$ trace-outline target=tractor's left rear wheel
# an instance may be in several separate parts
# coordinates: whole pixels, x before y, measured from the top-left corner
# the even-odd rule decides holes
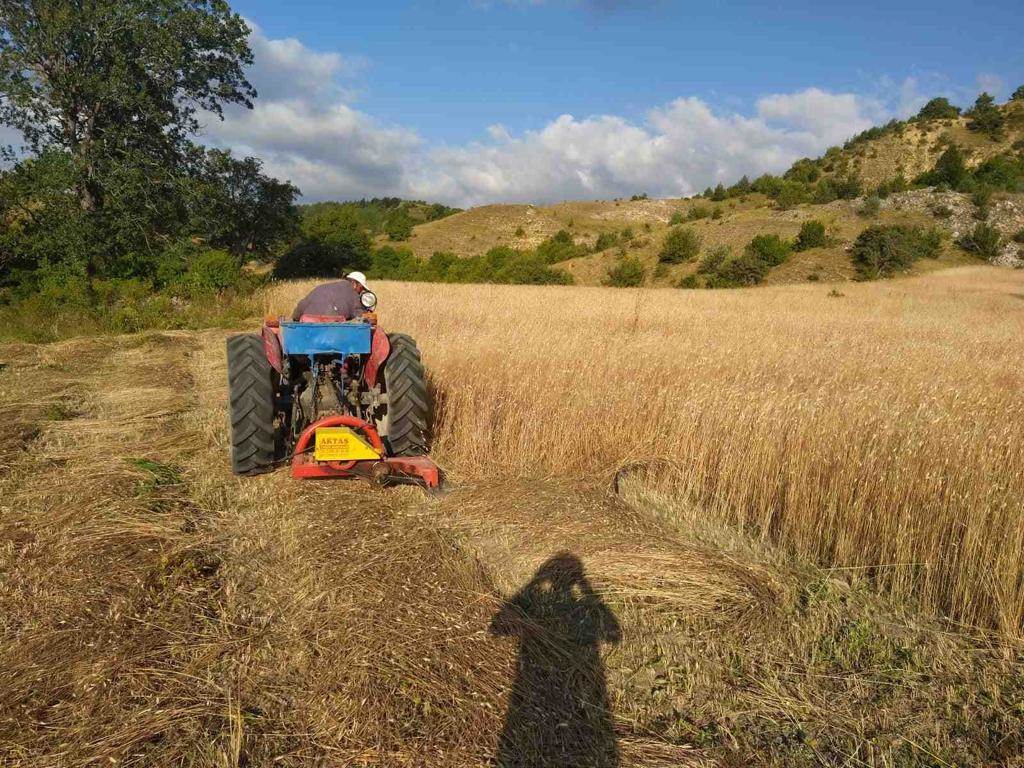
[[[275,458],[275,396],[272,367],[265,353],[262,338],[254,333],[230,337],[227,342],[228,384],[230,405],[232,470],[237,475],[254,475],[273,469]]]

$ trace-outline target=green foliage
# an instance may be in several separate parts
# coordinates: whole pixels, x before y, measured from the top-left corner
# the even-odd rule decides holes
[[[714,273],[708,276],[706,284],[710,288],[722,288],[747,287],[756,285],[763,281],[768,272],[770,267],[755,254],[748,251],[739,257],[728,260]]]
[[[726,245],[720,245],[708,250],[700,262],[697,269],[697,274],[712,274],[717,272],[720,268],[732,255],[732,250],[730,246]]]
[[[676,210],[672,214],[669,221],[669,226],[676,226],[683,223],[686,219],[682,211]]]
[[[635,194],[631,196],[630,201],[642,201],[650,199],[647,193],[641,193],[639,194]]]
[[[602,232],[597,236],[593,250],[595,253],[603,251],[609,248],[613,247],[619,243],[620,235],[616,232]]]
[[[710,198],[714,201],[724,201],[727,197],[727,193],[725,188],[723,184],[719,182],[716,186]]]
[[[919,184],[936,186],[940,184],[947,184],[951,189],[960,190],[964,189],[970,178],[970,173],[967,168],[963,152],[958,145],[952,144],[940,156],[932,170],[921,175],[917,180]]]
[[[794,250],[801,251],[825,245],[827,241],[826,234],[826,229],[824,223],[816,220],[804,222],[793,245]]]
[[[890,276],[897,272],[906,270],[919,258],[937,258],[941,251],[942,236],[936,229],[926,230],[919,227],[903,225],[874,225],[864,230],[854,242],[851,257],[859,276],[864,279],[874,279]]]
[[[520,238],[524,237],[526,233],[525,233],[524,227],[520,226],[516,229],[515,233],[515,237]]]
[[[1020,244],[1024,244],[1024,228],[1022,228],[1012,237],[1013,241]]]
[[[228,251],[203,248],[198,250],[187,260],[187,265],[180,279],[180,284],[184,286],[191,296],[219,294],[239,285],[242,277],[241,264],[238,257]]]
[[[699,278],[694,274],[690,274],[683,277],[676,283],[676,287],[683,289],[695,289],[700,287],[701,285]]]
[[[988,219],[990,209],[990,205],[993,192],[991,188],[986,186],[982,186],[977,188],[972,195],[972,202],[976,207],[975,217],[983,221]]]
[[[1002,238],[1000,232],[994,227],[984,222],[978,222],[972,232],[960,239],[959,244],[966,250],[973,252],[986,259],[993,259],[999,255],[1002,247]]]
[[[461,258],[446,252],[435,252],[426,262],[417,258],[410,251],[387,246],[377,250],[373,255],[371,264],[367,271],[370,276],[377,279],[455,283],[544,284],[566,285],[572,283],[572,277],[564,271],[553,269],[536,256],[502,246],[494,248],[479,257]]]
[[[688,227],[679,227],[671,230],[666,236],[658,256],[659,263],[676,264],[694,260],[700,252],[701,244],[701,237],[696,231]]]
[[[614,287],[637,287],[643,285],[645,277],[645,271],[639,259],[634,257],[626,257],[610,269],[603,285]]]
[[[289,183],[262,174],[262,163],[254,158],[236,159],[226,150],[208,150],[198,166],[194,183],[190,186],[188,204],[190,219],[188,230],[200,236],[211,246],[227,249],[235,254],[264,253],[294,235],[298,228],[298,212],[293,202],[299,190]]]
[[[568,231],[563,229],[541,243],[536,250],[536,255],[543,263],[552,264],[570,259],[586,254],[589,250],[583,245],[576,245],[573,236]]]
[[[796,161],[784,175],[785,180],[807,184],[812,184],[818,181],[821,175],[817,161],[808,158],[804,158]]]
[[[716,206],[713,210],[710,218],[713,220],[720,220],[723,218],[724,214],[723,210],[721,206]]]
[[[971,173],[973,185],[981,187],[1009,192],[1024,192],[1024,155],[1015,155],[1008,153],[1002,153],[985,160]]]
[[[1024,101],[1024,85],[1021,85],[1014,91],[1010,98],[1011,101]]]
[[[978,97],[968,115],[970,119],[967,126],[971,130],[983,133],[993,140],[997,140],[1001,138],[1005,121],[1001,111],[995,104],[994,99],[989,93],[983,92]]]
[[[905,127],[905,123],[894,119],[882,126],[876,126],[868,129],[853,137],[844,144],[844,149],[852,149],[862,144],[894,134],[901,133]]]
[[[874,194],[882,199],[887,198],[889,195],[905,191],[909,188],[909,184],[902,174],[900,174],[887,181],[880,184],[876,189]]]
[[[703,204],[695,203],[691,207],[687,214],[686,220],[693,221],[710,217],[711,213],[711,207]]]
[[[873,218],[879,215],[881,208],[881,199],[876,195],[871,195],[866,198],[861,206],[857,211],[860,216],[867,218]]]
[[[918,120],[924,121],[955,118],[960,116],[961,109],[951,104],[947,98],[943,97],[937,97],[928,101],[921,109],[916,116]]]
[[[57,0],[13,0],[0,12],[0,94],[0,121],[22,132],[29,154],[0,175],[0,219],[9,224],[0,233],[0,284],[20,297],[39,289],[57,272],[67,274],[89,295],[113,283],[158,286],[191,270],[193,288],[223,279],[212,274],[211,255],[187,264],[188,250],[169,246],[191,238],[232,254],[231,262],[278,247],[296,232],[295,187],[263,175],[259,161],[197,146],[188,138],[198,130],[200,110],[219,116],[224,104],[248,105],[255,93],[243,75],[251,61],[246,23],[224,3],[201,0],[125,0],[121,2],[68,3]]]
[[[780,209],[787,210],[799,204],[810,202],[812,189],[808,184],[802,182],[790,181],[784,181],[775,197],[775,199]]]
[[[413,229],[413,221],[404,209],[400,209],[389,216],[385,224],[385,231],[389,239],[393,241],[403,241],[407,240],[411,237]]]
[[[792,249],[791,244],[774,234],[756,235],[746,247],[745,253],[754,257],[769,267],[779,265],[787,259]]]
[[[357,228],[348,228],[334,231],[322,237],[308,236],[290,248],[280,256],[274,267],[273,273],[276,278],[289,279],[311,277],[339,277],[351,270],[366,270],[371,263],[370,241],[365,232]]]

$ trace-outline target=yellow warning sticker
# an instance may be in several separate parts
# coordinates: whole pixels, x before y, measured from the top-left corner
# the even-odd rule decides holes
[[[346,427],[323,427],[316,429],[314,457],[317,461],[338,461],[371,460],[380,458],[380,454],[358,434],[353,430]]]

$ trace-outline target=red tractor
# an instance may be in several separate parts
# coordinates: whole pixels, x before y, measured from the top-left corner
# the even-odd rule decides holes
[[[267,317],[261,333],[232,336],[227,341],[228,380],[230,401],[232,470],[239,476],[263,473],[290,458],[294,478],[365,477],[384,484],[411,483],[431,489],[439,487],[442,473],[427,455],[431,414],[425,372],[415,340],[403,334],[388,334],[377,327],[371,311],[363,319],[344,321],[337,317],[303,316],[299,322]],[[377,299],[368,291],[360,296],[366,310],[373,310]]]

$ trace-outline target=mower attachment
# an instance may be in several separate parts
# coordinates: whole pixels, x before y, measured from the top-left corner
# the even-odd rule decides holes
[[[440,487],[440,468],[427,456],[387,457],[382,440],[374,427],[365,421],[349,415],[332,415],[316,421],[304,430],[295,445],[292,462],[292,476],[296,478],[334,478],[363,477],[383,485],[398,484],[412,484],[431,489]],[[346,456],[348,459],[335,459],[330,456]]]

